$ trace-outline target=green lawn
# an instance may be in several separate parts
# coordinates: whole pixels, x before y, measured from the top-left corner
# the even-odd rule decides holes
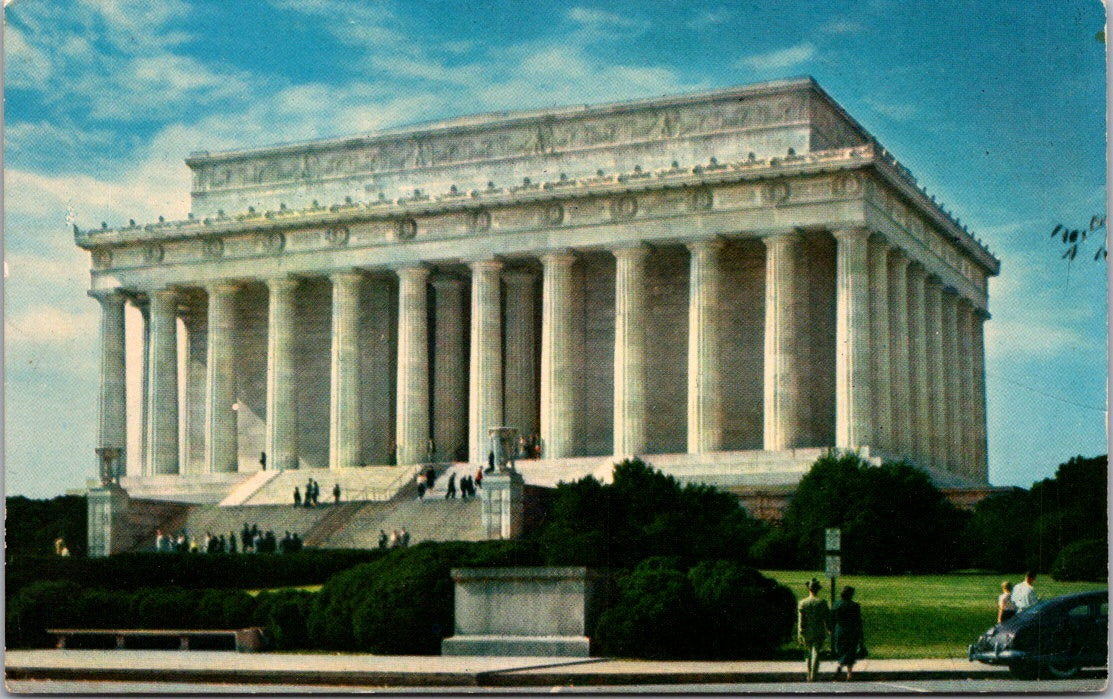
[[[872,658],[930,658],[965,657],[967,645],[996,622],[996,601],[1002,580],[1009,579],[1016,583],[1023,577],[1023,573],[1007,576],[976,574],[882,576],[846,576],[838,580],[838,589],[850,584],[857,589],[856,599],[862,606],[866,642]],[[1044,576],[1037,579],[1035,586],[1041,598],[1108,587],[1103,583],[1063,583]],[[802,585],[814,575],[823,579],[821,573],[802,571],[762,571],[766,575],[789,587],[799,599],[806,595]],[[830,599],[829,581],[824,580],[823,597]]]

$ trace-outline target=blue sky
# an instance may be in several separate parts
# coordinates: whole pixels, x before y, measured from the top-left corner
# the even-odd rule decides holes
[[[485,2],[312,0],[5,0],[4,243],[4,431],[6,492],[45,498],[93,477],[98,305],[86,296],[89,260],[73,244],[69,221],[85,227],[186,216],[190,180],[183,160],[192,151],[247,147],[364,132],[382,127],[485,111],[615,101],[811,74],[1002,259],[1002,275],[991,284],[991,320],[987,325],[990,479],[994,485],[1031,485],[1072,455],[1106,453],[1106,265],[1081,259],[1068,266],[1048,234],[1057,221],[1080,226],[1105,209],[1105,46],[1097,40],[1105,12],[1099,1],[859,2]]]

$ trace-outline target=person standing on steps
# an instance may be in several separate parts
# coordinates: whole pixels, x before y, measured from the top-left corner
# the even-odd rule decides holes
[[[293,493],[293,505],[295,508],[301,506],[302,502],[301,494],[298,486],[295,486]]]
[[[450,475],[450,477],[446,487],[445,499],[455,499],[457,491],[456,486],[456,474],[454,470]]]
[[[341,488],[338,482],[334,486],[332,493],[334,497],[334,503],[339,504],[341,496]]]

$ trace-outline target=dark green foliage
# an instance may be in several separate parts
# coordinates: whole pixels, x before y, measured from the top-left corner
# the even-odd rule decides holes
[[[263,627],[276,650],[296,650],[310,647],[308,626],[309,618],[316,593],[298,590],[282,590],[275,592],[262,592],[256,599],[256,604],[251,617],[251,625]]]
[[[617,577],[617,601],[602,614],[595,628],[596,652],[606,656],[657,659],[713,659],[769,657],[775,649],[790,637],[794,625],[796,600],[790,590],[752,569],[732,560],[703,561],[687,571],[678,557],[654,557],[644,561],[632,570]]]
[[[822,568],[824,551],[824,529],[838,526],[842,531],[842,569],[844,573],[895,574],[910,572],[941,572],[961,567],[963,562],[961,544],[966,515],[948,502],[924,472],[904,463],[888,463],[876,468],[853,453],[831,453],[819,459],[801,481],[785,514],[782,531],[785,540],[764,545],[762,552],[793,553],[792,565],[810,569]]]
[[[1052,565],[1051,574],[1054,579],[1060,581],[1082,581],[1105,582],[1108,577],[1108,546],[1106,540],[1096,539],[1087,539],[1073,542],[1062,549]]]
[[[1018,489],[989,497],[976,505],[964,536],[971,565],[981,568],[1013,572],[1031,569],[1048,573],[1062,551],[1073,542],[1086,540],[1107,541],[1107,456],[1085,458],[1078,456],[1060,465],[1055,476],[1035,483],[1029,491]]]
[[[46,581],[29,585],[6,604],[6,622],[5,645],[9,648],[32,647],[50,647],[51,639],[44,629],[69,624],[75,617],[75,601],[81,593],[81,588],[74,582]]]
[[[323,583],[336,573],[383,556],[385,552],[377,550],[304,550],[298,553],[277,555],[213,554],[130,553],[104,558],[91,559],[51,556],[8,556],[5,573],[6,592],[8,599],[25,585],[40,580],[70,580],[88,587],[100,587],[110,589],[134,589],[153,586],[174,586],[194,588],[225,588],[258,589]]]
[[[7,556],[13,554],[47,556],[54,554],[54,542],[61,535],[73,557],[84,556],[87,538],[87,506],[85,496],[65,495],[48,500],[35,500],[20,496],[6,497],[5,543]]]
[[[751,518],[735,496],[707,486],[689,484],[682,486],[672,477],[654,470],[638,459],[615,465],[613,484],[602,484],[590,477],[558,487],[550,519],[537,535],[547,565],[583,565],[601,568],[628,568],[651,556],[678,556],[687,562],[717,558],[745,560],[750,546],[764,533],[765,525]]]
[[[795,622],[796,599],[788,588],[762,575],[756,570],[733,561],[703,561],[688,572],[702,621],[700,636],[704,651],[700,657],[725,658],[756,658],[769,657],[783,643],[790,640]]]
[[[675,559],[651,558],[638,565],[635,569],[617,578],[617,603],[604,611],[596,624],[594,638],[600,655],[625,658],[668,659],[698,657],[703,638],[697,634],[699,615],[691,583]]]
[[[308,627],[310,642],[315,647],[333,650],[352,650],[385,654],[439,654],[441,639],[451,635],[453,626],[453,583],[450,576],[451,568],[538,565],[540,561],[535,547],[525,542],[473,542],[424,543],[411,548],[393,550],[380,560],[353,568],[331,578],[314,600]]]

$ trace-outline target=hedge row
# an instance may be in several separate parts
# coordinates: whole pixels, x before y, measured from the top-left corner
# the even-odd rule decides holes
[[[144,587],[172,586],[191,589],[216,588],[260,589],[323,583],[338,572],[381,558],[387,552],[379,550],[304,550],[293,554],[204,554],[130,553],[95,559],[71,557],[9,555],[6,560],[5,582],[7,600],[31,582],[46,580],[77,583],[84,587],[124,590],[133,590]]]

